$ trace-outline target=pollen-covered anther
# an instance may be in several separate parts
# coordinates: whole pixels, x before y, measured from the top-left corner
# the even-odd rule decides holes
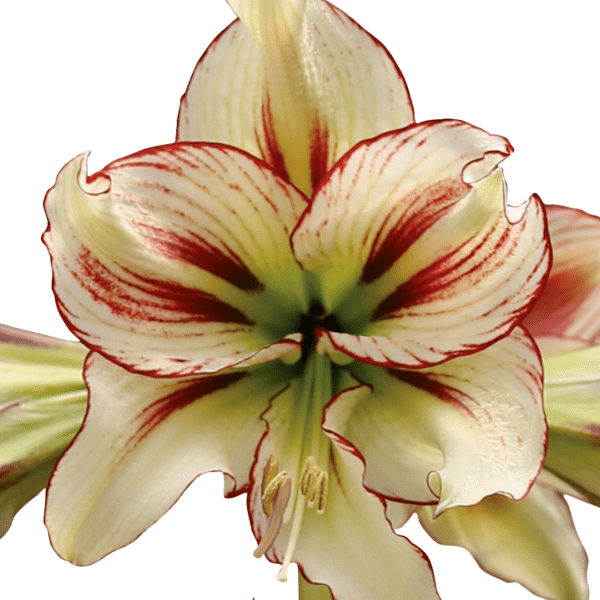
[[[278,472],[279,466],[279,461],[276,455],[271,454],[268,459],[262,474],[261,487],[261,495],[264,495],[266,489],[269,483],[271,482]]]
[[[261,497],[263,509],[266,515],[270,516],[272,512],[274,503],[281,486],[288,476],[286,471],[282,471],[272,478],[266,487]]]
[[[253,553],[256,558],[260,558],[271,548],[281,529],[286,509],[290,499],[292,488],[292,479],[285,472],[281,472],[273,478],[267,486],[262,499],[264,511],[268,516],[267,528],[258,546]],[[268,494],[269,501],[265,503],[265,498]]]
[[[300,491],[306,497],[309,508],[316,506],[318,514],[323,514],[326,506],[328,487],[328,474],[317,465],[315,460],[311,455],[306,459],[300,480]]]

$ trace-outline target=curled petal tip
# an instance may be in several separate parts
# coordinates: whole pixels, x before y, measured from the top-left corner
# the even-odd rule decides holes
[[[502,161],[508,157],[512,150],[506,141],[506,148],[502,150],[486,152],[482,157],[471,162],[464,167],[462,174],[462,179],[465,184],[470,185],[483,179],[492,173]]]

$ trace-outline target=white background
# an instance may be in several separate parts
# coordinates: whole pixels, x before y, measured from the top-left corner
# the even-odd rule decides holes
[[[179,100],[197,59],[213,37],[233,18],[224,0],[171,0],[161,3],[133,0],[14,2],[3,8],[0,40],[1,92],[0,271],[1,275],[0,322],[59,336],[70,337],[53,307],[48,256],[39,239],[46,225],[40,202],[62,165],[81,151],[92,150],[90,173],[133,151],[173,140]],[[597,142],[600,138],[598,68],[599,46],[591,0],[572,0],[566,5],[539,0],[506,0],[500,4],[475,0],[426,0],[396,3],[389,0],[339,0],[337,4],[386,44],[402,68],[412,94],[418,120],[447,117],[459,118],[508,137],[517,151],[505,164],[513,203],[518,203],[535,191],[547,202],[575,206],[600,214],[597,184]],[[12,528],[0,544],[2,592],[6,598],[48,598],[181,598],[283,600],[295,598],[295,583],[283,585],[274,580],[278,568],[251,557],[254,544],[244,512],[244,499],[222,501],[220,475],[207,475],[193,484],[175,508],[136,542],[92,567],[76,568],[61,561],[51,552],[42,522],[43,498],[39,497],[18,515]],[[505,584],[480,573],[465,551],[438,547],[412,527],[409,535],[432,557],[441,596],[447,600],[533,599],[516,584]],[[600,597],[599,510],[572,501],[576,523],[590,556],[592,599]]]

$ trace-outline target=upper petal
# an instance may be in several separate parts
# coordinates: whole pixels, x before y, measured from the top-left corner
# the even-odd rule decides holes
[[[366,467],[365,485],[386,497],[417,503],[437,503],[437,514],[452,506],[475,504],[488,494],[500,492],[519,498],[526,494],[541,467],[545,451],[546,429],[542,403],[542,382],[540,359],[534,344],[524,331],[517,328],[509,336],[480,352],[419,371],[383,370],[356,364],[351,368],[359,379],[369,384],[341,394],[327,408],[324,426],[350,441],[365,457]]]
[[[550,600],[587,600],[589,596],[586,574],[588,563],[587,556],[575,529],[568,506],[564,498],[552,490],[536,484],[524,499],[517,501],[498,495],[489,496],[475,506],[452,508],[433,520],[431,507],[423,507],[418,511],[421,524],[437,543],[465,547],[485,571],[505,581],[520,583],[534,594]]]
[[[65,165],[45,201],[50,226],[43,238],[51,254],[57,303],[62,315],[73,332],[90,347],[133,370],[168,376],[212,372],[247,360],[286,335],[303,309],[303,275],[290,250],[289,235],[305,205],[305,199],[291,186],[278,178],[267,166],[237,149],[208,144],[176,144],[147,150],[115,162],[96,175],[88,178],[85,154]],[[280,355],[293,350],[287,342],[279,348]]]
[[[559,206],[546,206],[553,261],[549,278],[543,292],[524,322],[535,338],[541,338],[561,336],[588,341],[600,342],[600,218],[576,209]]]
[[[365,466],[357,451],[346,442],[332,435],[330,441],[327,437],[329,482],[326,507],[322,515],[313,509],[305,508],[298,539],[292,558],[309,581],[329,586],[334,600],[363,600],[367,598],[396,598],[400,589],[405,597],[414,600],[438,600],[430,565],[423,553],[405,538],[395,534],[385,516],[385,503],[362,485]],[[264,417],[268,424],[268,430],[260,445],[252,473],[252,482],[248,500],[253,530],[258,540],[262,539],[267,527],[267,519],[262,507],[260,481],[268,459],[273,454],[280,459],[280,468],[292,474],[297,468],[292,440],[297,439],[297,412],[290,396],[282,395],[274,400]],[[276,562],[283,561],[295,521],[293,516],[288,522],[284,522],[271,550],[266,554],[269,559]],[[293,491],[289,511],[294,512]],[[298,502],[306,502],[300,496]]]
[[[131,373],[93,353],[86,364],[85,377],[90,390],[89,409],[80,433],[58,464],[49,485],[46,509],[46,523],[54,549],[63,558],[77,564],[91,564],[111,552],[131,542],[164,514],[199,474],[217,470],[225,472],[230,480],[229,494],[240,493],[246,488],[255,448],[264,432],[264,424],[259,418],[271,398],[284,387],[275,370],[238,371],[199,378],[157,379]]]
[[[493,169],[512,150],[506,140],[459,121],[440,121],[416,125],[399,132],[390,133],[356,147],[336,165],[306,211],[292,237],[293,250],[302,267],[321,276],[325,307],[336,316],[346,334],[329,333],[332,346],[361,361],[391,366],[420,367],[441,362],[453,356],[476,351],[505,335],[523,316],[541,290],[549,264],[549,251],[542,205],[537,197],[518,210],[507,206],[502,172]]]
[[[385,48],[344,13],[327,2],[320,0],[269,1],[233,1],[229,3],[242,20],[234,23],[215,40],[197,65],[182,101],[178,123],[178,140],[214,141],[232,144],[266,160],[282,176],[288,178],[307,194],[341,155],[358,142],[386,131],[403,127],[413,122],[413,110],[404,80],[397,66]]]

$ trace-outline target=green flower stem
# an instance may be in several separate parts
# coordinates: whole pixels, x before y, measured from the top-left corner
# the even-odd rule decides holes
[[[310,584],[299,571],[298,576],[298,580],[299,600],[333,600],[331,593],[328,587],[324,585],[320,585]]]

